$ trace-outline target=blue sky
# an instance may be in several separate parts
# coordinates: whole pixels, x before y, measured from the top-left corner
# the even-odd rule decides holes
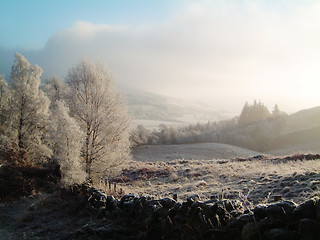
[[[36,48],[43,47],[49,37],[54,33],[70,27],[77,21],[85,21],[97,24],[128,24],[148,22],[160,22],[171,16],[182,5],[187,2],[198,2],[200,1],[186,0],[95,0],[91,1],[87,0],[2,0],[0,11],[0,31],[2,34],[0,41],[0,46],[8,48]],[[241,0],[236,1],[232,0],[223,0],[219,2],[226,5],[236,2],[240,3],[251,2],[263,3],[265,10],[280,11],[285,14],[288,5],[306,5],[317,1],[313,0],[306,1],[302,0],[255,0],[251,1]],[[238,3],[237,7],[240,9],[244,6]],[[218,2],[220,1],[208,1],[201,2]]]
[[[81,57],[86,56],[91,60],[104,62],[121,85],[179,98],[209,103],[221,108],[237,110],[241,109],[245,101],[251,102],[255,99],[259,99],[271,108],[275,104],[290,112],[309,107],[320,105],[320,27],[320,0],[160,0],[156,1],[146,0],[120,0],[114,1],[90,0],[58,0],[54,1],[36,0],[2,0],[0,10],[0,72],[9,78],[15,51],[23,54],[31,63],[40,65],[44,71],[42,79],[55,75],[63,79],[68,71]]]
[[[0,45],[9,48],[35,48],[42,47],[50,36],[54,33],[70,27],[77,21],[87,21],[96,24],[123,24],[143,22],[161,21],[168,16],[174,5],[174,1],[164,0],[159,1],[137,0],[95,0],[93,1],[85,0],[2,0],[0,10],[0,31],[2,34],[0,41]]]

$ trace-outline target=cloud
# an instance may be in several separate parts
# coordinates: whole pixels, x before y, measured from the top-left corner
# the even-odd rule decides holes
[[[320,70],[319,66],[320,58],[320,4],[316,2],[308,4],[299,1],[292,4],[280,0],[276,6],[260,1],[185,1],[170,18],[158,23],[115,26],[78,21],[72,28],[56,33],[48,39],[46,46],[42,49],[21,51],[32,63],[36,63],[43,67],[46,77],[55,74],[64,77],[69,68],[85,55],[90,59],[106,62],[115,77],[121,84],[169,95],[191,99],[199,99],[211,101],[217,105],[239,108],[246,100],[260,99],[268,104],[278,103],[286,108],[300,108],[319,104],[320,98],[318,93]]]

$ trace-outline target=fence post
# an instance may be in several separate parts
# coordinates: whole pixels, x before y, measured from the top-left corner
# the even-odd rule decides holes
[[[178,198],[177,194],[173,194],[173,198],[176,202],[177,200],[177,196]]]

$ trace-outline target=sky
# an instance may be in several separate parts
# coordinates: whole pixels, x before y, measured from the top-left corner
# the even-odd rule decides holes
[[[43,68],[43,80],[55,75],[63,79],[70,68],[85,56],[91,60],[104,62],[120,85],[192,101],[203,102],[221,109],[229,109],[233,111],[240,111],[246,101],[252,102],[256,99],[264,103],[270,108],[277,103],[283,111],[291,112],[320,105],[320,1],[288,0],[163,0],[154,1],[142,0],[87,1],[81,0],[55,1],[33,0],[2,0],[0,11],[0,73],[5,74],[8,80],[15,52],[21,53],[33,64],[37,64]]]

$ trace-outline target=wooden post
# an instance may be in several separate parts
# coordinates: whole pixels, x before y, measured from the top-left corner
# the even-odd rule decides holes
[[[176,202],[177,200],[177,194],[173,194],[173,198]]]

